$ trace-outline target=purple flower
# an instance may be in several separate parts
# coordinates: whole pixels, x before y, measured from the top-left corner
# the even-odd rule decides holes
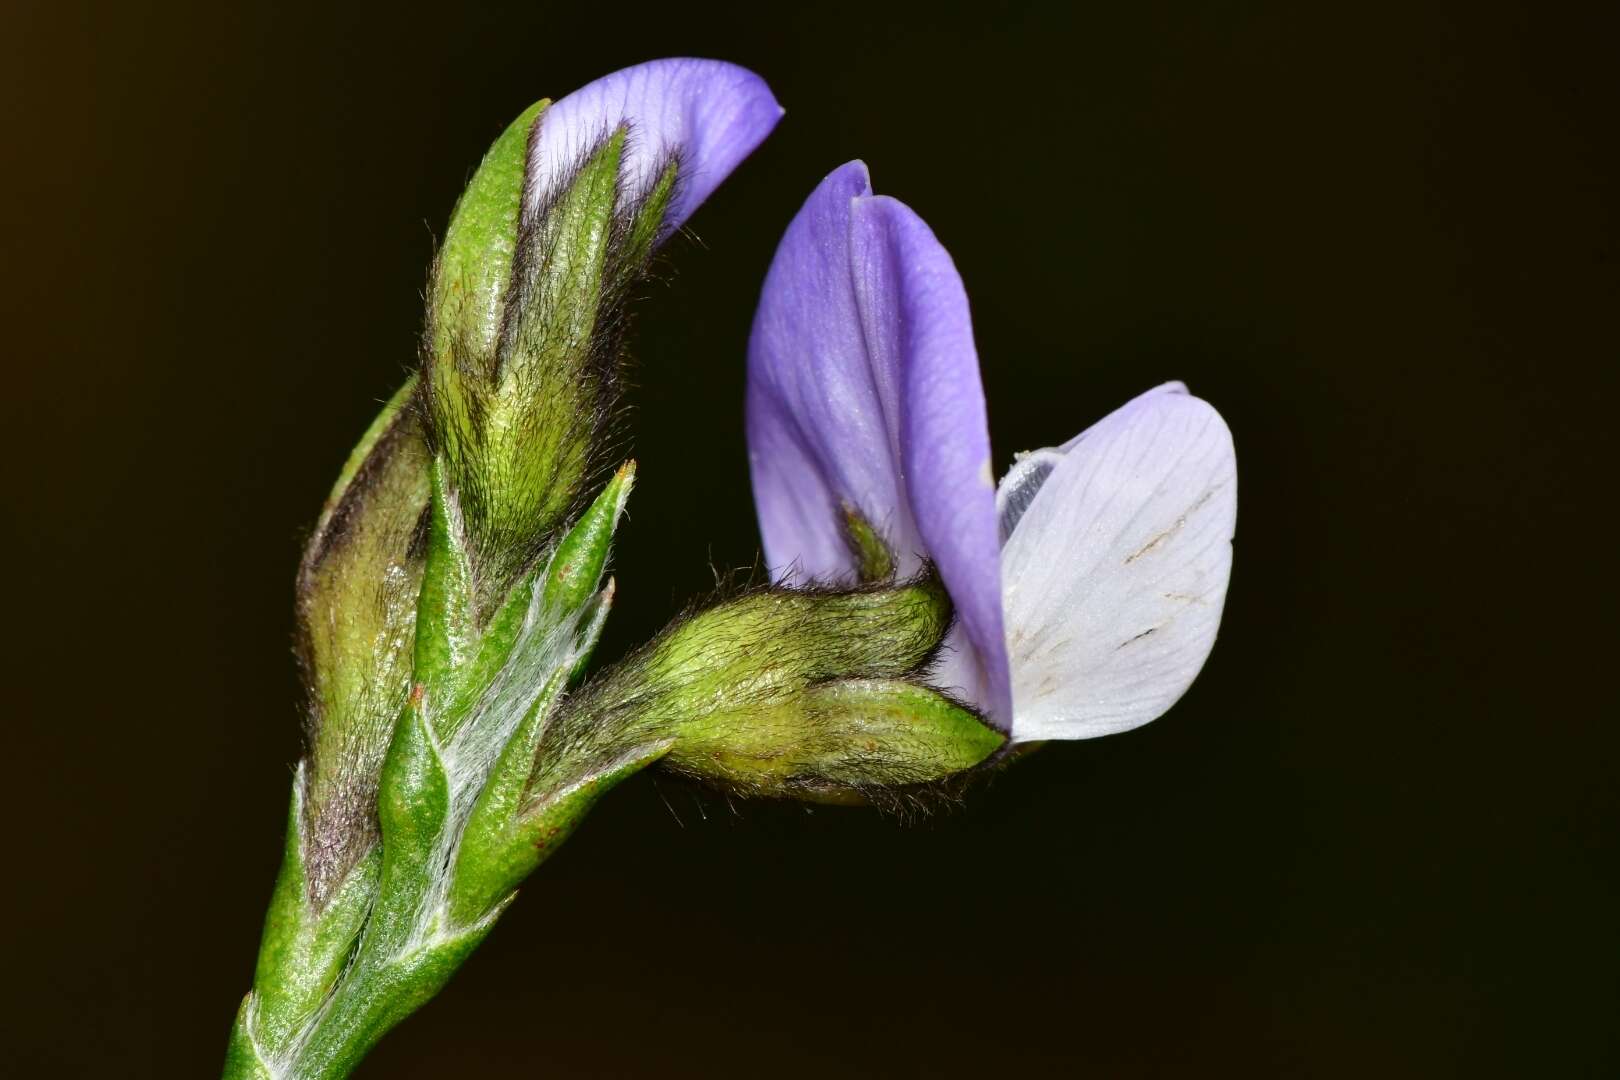
[[[723,61],[672,57],[631,66],[594,81],[555,102],[542,116],[538,138],[532,146],[525,202],[532,208],[546,203],[585,154],[622,123],[630,131],[620,168],[625,203],[645,195],[672,158],[680,161],[680,181],[665,216],[664,232],[678,228],[774,127],[784,112],[763,80],[751,71]]]
[[[824,179],[789,226],[766,279],[750,342],[747,424],[751,469],[767,565],[778,582],[853,582],[858,566],[843,523],[853,510],[887,540],[902,577],[933,561],[959,615],[934,682],[975,703],[1016,741],[1092,737],[1133,728],[1163,714],[1189,687],[1213,646],[1229,579],[1236,507],[1235,459],[1229,430],[1214,409],[1173,382],[1143,393],[1062,446],[1022,454],[997,489],[993,479],[985,406],[966,294],[952,261],[926,224],[900,201],[873,194],[864,164],[852,161]]]

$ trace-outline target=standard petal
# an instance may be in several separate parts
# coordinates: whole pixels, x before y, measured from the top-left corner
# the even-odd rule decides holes
[[[986,411],[966,292],[949,254],[918,215],[894,198],[873,197],[856,200],[852,238],[855,293],[880,399],[893,405],[887,424],[899,434],[899,459],[907,501],[925,552],[936,565],[956,607],[959,624],[973,649],[956,648],[940,672],[941,683],[962,690],[1004,726],[1011,715],[1000,593],[1000,553]]]
[[[871,192],[865,166],[857,160],[834,171],[815,190],[786,230],[767,275],[750,338],[746,414],[750,464],[767,565],[775,581],[850,581],[856,564],[843,535],[842,514],[846,505],[860,512],[895,547],[899,572],[910,573],[920,564],[918,539],[900,488],[899,436],[891,421],[898,404],[884,401],[881,388],[894,384],[892,372],[876,372],[862,331],[851,271],[851,204]]]
[[[1019,517],[1002,553],[1003,589],[1014,706],[1013,736],[1019,741],[1103,736],[1141,725],[1164,713],[1188,689],[1214,645],[1230,574],[1236,507],[1235,455],[1229,430],[1214,408],[1172,383],[1139,396],[1055,452],[1062,455]]]
[[[623,123],[631,129],[622,168],[626,193],[634,198],[646,192],[673,157],[680,161],[678,185],[665,220],[665,233],[678,228],[740,162],[771,132],[783,111],[762,79],[746,69],[721,61],[683,58],[657,60],[626,68],[595,81],[556,102],[541,115],[539,137],[531,147],[530,186],[525,197],[531,207],[542,204],[582,155]]]

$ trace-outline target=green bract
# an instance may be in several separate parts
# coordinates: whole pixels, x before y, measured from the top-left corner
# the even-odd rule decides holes
[[[305,843],[303,881],[312,903],[321,907],[375,840],[376,782],[394,725],[411,683],[417,601],[425,559],[420,535],[430,500],[428,453],[416,415],[407,405],[415,386],[413,379],[389,402],[349,458],[308,543],[297,577],[298,650],[307,691],[306,714],[311,754],[301,776],[300,815]]]

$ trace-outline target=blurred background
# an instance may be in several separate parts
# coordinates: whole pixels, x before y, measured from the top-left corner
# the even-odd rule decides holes
[[[981,5],[975,8],[557,5],[23,4],[0,16],[5,344],[8,790],[12,793],[7,1057],[19,1076],[216,1076],[230,1020],[250,977],[300,742],[291,642],[291,582],[301,540],[350,445],[411,364],[432,241],[487,144],[523,106],[635,61],[680,53],[730,58],[764,74],[789,112],[774,136],[696,216],[639,310],[631,406],[640,478],[616,556],[620,598],[600,660],[620,655],[757,548],[741,430],[744,347],[757,290],[781,230],[822,174],[854,156],[928,220],[957,260],[972,299],[997,455],[1064,440],[1144,387],[1180,377],[1224,412],[1238,440],[1242,492],[1235,574],[1219,646],[1193,690],[1162,720],[1131,735],[1048,748],[952,813],[907,825],[866,812],[726,802],[658,775],[640,775],[602,803],[438,1000],[384,1041],[361,1076],[751,1077],[1198,1076],[1611,1076],[1620,1074],[1611,506],[1617,303],[1614,18],[1524,4]]]

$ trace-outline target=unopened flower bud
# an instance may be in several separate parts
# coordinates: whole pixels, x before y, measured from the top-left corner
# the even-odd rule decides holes
[[[486,615],[535,562],[570,509],[576,509],[591,474],[600,466],[615,410],[626,297],[644,275],[653,252],[772,127],[781,112],[759,78],[731,65],[697,60],[659,62],[625,70],[552,104],[542,101],[525,112],[495,141],[454,213],[431,278],[422,388],[431,446],[445,465],[448,494],[456,500],[478,609]]]

